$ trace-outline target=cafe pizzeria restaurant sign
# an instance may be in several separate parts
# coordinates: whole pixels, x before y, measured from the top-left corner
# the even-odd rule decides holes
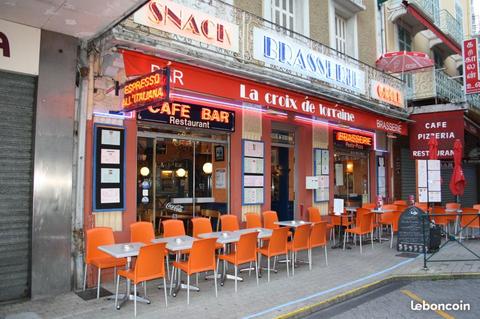
[[[40,39],[40,29],[34,28],[19,24],[14,23],[0,19],[0,70],[10,71],[20,73],[32,75],[38,75],[39,65]]]
[[[157,105],[148,107],[147,109],[137,113],[137,118],[141,120],[162,123],[176,126],[180,126],[192,128],[197,128],[217,130],[232,132],[235,130],[235,112],[209,107],[189,104],[164,102],[164,103]]]
[[[410,132],[409,130],[411,155],[413,159],[428,159],[429,153],[429,148],[428,143],[430,138],[435,136],[438,142],[438,159],[453,159],[453,147],[455,139],[459,139],[464,145],[464,119],[463,110],[459,111],[441,112],[432,113],[416,114],[409,118],[416,121],[410,125]]]

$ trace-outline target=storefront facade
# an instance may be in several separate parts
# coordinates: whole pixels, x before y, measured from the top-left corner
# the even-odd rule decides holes
[[[102,225],[115,228],[117,240],[129,240],[129,224],[140,219],[154,222],[158,232],[162,216],[197,215],[203,210],[217,210],[224,214],[235,214],[242,220],[245,213],[276,209],[280,219],[307,218],[306,208],[316,206],[326,215],[335,196],[356,204],[373,201],[379,193],[388,198],[392,195],[391,152],[390,136],[407,135],[402,82],[384,74],[308,39],[278,31],[259,18],[219,2],[198,5],[193,9],[176,2],[156,1],[149,3],[97,41],[101,53],[97,57],[103,76],[95,80],[96,93],[87,120],[85,198],[85,228]],[[169,100],[134,112],[120,113],[123,97],[120,87],[124,82],[169,67]],[[120,129],[125,142],[118,141],[119,160],[110,166],[97,162],[94,153],[116,148],[98,142],[98,127],[110,130]],[[118,169],[119,176],[111,170],[112,179],[100,174],[97,165],[103,169]],[[317,185],[307,185],[307,177],[317,176]],[[242,22],[242,15],[251,23]]]

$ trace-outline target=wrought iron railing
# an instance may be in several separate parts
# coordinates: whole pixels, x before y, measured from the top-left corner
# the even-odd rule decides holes
[[[440,20],[439,0],[408,0],[409,5],[413,5],[422,11],[430,20],[436,24],[438,24]]]
[[[462,44],[463,38],[463,31],[462,22],[457,20],[446,10],[441,10],[440,13],[440,28],[443,33],[449,36],[455,41],[459,44]]]
[[[235,52],[166,32],[154,29],[135,23],[133,17],[129,17],[111,31],[116,39],[143,43],[149,46],[162,47],[176,53],[187,55],[191,58],[205,59],[212,63],[221,64],[224,68],[234,69],[255,76],[264,76],[274,79],[280,79],[285,83],[320,93],[343,95],[347,99],[353,97],[362,99],[371,103],[379,104],[377,100],[372,99],[370,83],[375,80],[390,86],[405,93],[405,83],[399,79],[362,62],[291,30],[286,29],[272,22],[221,1],[217,0],[174,0],[174,2],[193,8],[217,17],[238,27],[238,50]],[[332,81],[319,79],[314,76],[286,67],[281,67],[255,59],[254,30],[262,30],[291,43],[298,49],[313,51],[313,54],[319,54],[340,62],[347,68],[359,70],[364,76],[359,80],[364,88],[361,92],[355,91]],[[355,2],[363,2],[363,0],[355,0]]]
[[[432,98],[439,98],[454,103],[464,101],[464,96],[463,85],[457,80],[452,78],[441,69],[434,70],[430,70],[416,73],[412,75],[413,79],[412,86],[409,90],[407,95],[409,100],[418,100]]]
[[[480,110],[480,94],[466,94],[466,102],[475,108],[479,110]]]

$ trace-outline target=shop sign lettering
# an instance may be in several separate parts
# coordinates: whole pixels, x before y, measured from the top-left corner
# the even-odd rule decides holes
[[[169,202],[165,204],[165,209],[178,213],[182,213],[184,209],[184,207],[183,206],[178,204],[174,204],[170,202]]]
[[[371,94],[372,98],[376,99],[383,102],[399,107],[403,107],[404,105],[403,95],[401,91],[383,83],[373,80],[371,82]]]
[[[478,40],[475,38],[472,39],[464,40],[462,48],[463,53],[464,65],[464,73],[465,93],[467,94],[480,93],[480,83],[478,53]]]
[[[158,105],[150,106],[145,110],[137,113],[138,119],[147,121],[156,122],[178,126],[226,131],[232,132],[234,131],[235,117],[235,113],[230,111],[223,110],[210,107],[188,104],[163,102],[163,103]]]
[[[464,120],[463,111],[454,111],[450,112],[444,112],[420,114],[411,115],[411,119],[416,122],[411,124],[410,134],[410,147],[413,159],[426,159],[429,155],[429,148],[428,143],[430,138],[435,137],[438,142],[438,149],[437,154],[440,159],[449,159],[453,157],[453,144],[456,138],[459,138],[463,144],[464,134]]]
[[[10,57],[10,46],[9,41],[7,35],[2,32],[0,32],[0,49],[2,52],[2,56],[5,57]]]
[[[350,66],[338,59],[324,55],[305,46],[299,44],[286,37],[273,33],[268,32],[258,28],[254,28],[254,58],[265,63],[270,66],[278,67],[299,73],[307,77],[323,81],[343,87],[360,93],[365,94],[365,73],[358,69]]]
[[[122,108],[125,110],[137,110],[141,108],[144,108],[149,105],[154,105],[168,99],[169,87],[169,69],[160,69],[137,79],[126,82],[124,86],[124,96],[122,102]]]
[[[372,146],[373,138],[370,136],[361,135],[342,131],[334,131],[334,138],[335,144],[344,146],[349,148],[364,149],[370,149]]]
[[[134,15],[134,22],[153,28],[179,35],[231,51],[238,52],[239,30],[238,26],[228,22],[170,1],[162,0],[152,0],[137,11]]]

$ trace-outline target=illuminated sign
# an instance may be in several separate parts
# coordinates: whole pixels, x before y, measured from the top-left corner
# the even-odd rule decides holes
[[[152,105],[158,104],[168,99],[169,87],[169,68],[161,69],[136,79],[126,82],[124,86],[124,95],[122,103],[123,110],[137,110]]]
[[[397,89],[383,83],[373,80],[371,82],[371,94],[372,98],[376,99],[383,102],[399,107],[404,107],[403,95],[401,91]]]
[[[373,138],[370,136],[361,135],[342,131],[334,131],[334,135],[335,143],[350,148],[364,149],[368,149],[372,147]]]
[[[179,35],[204,43],[239,53],[239,27],[236,25],[176,3],[164,0],[153,0],[138,10],[134,15],[134,22],[153,28]]]
[[[235,128],[235,112],[209,107],[189,104],[164,102],[163,104],[155,106],[150,106],[145,110],[138,113],[137,118],[142,120],[192,128],[198,128],[209,129],[233,132]]]

